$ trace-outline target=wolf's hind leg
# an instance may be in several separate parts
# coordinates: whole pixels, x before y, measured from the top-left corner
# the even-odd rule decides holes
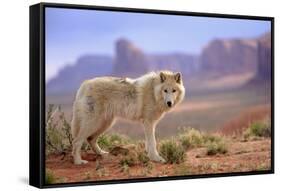
[[[81,164],[85,164],[89,161],[83,160],[82,161],[81,154],[81,148],[86,136],[84,134],[86,133],[80,130],[82,130],[80,127],[81,124],[79,122],[76,113],[74,112],[71,124],[71,133],[73,138],[72,145],[72,155],[74,160],[74,164],[80,165]]]
[[[112,118],[108,119],[99,119],[101,120],[97,123],[96,124],[98,125],[95,131],[92,135],[87,138],[87,140],[91,146],[92,150],[98,154],[104,155],[102,154],[107,154],[108,152],[101,149],[98,144],[97,141],[98,137],[108,129],[111,127],[113,120]]]
[[[85,164],[89,162],[85,160],[82,160],[81,155],[81,148],[84,141],[84,139],[82,137],[78,136],[75,138],[74,138],[72,147],[73,145],[72,155],[74,160],[74,164],[78,165],[83,164]]]
[[[77,116],[74,114],[72,118],[71,125],[71,133],[74,140],[75,136],[76,138],[78,134],[80,129],[80,125],[78,121]]]
[[[72,154],[74,159],[74,163],[77,164],[84,164],[88,162],[89,161],[83,160],[81,158],[81,149],[82,145],[87,138],[92,134],[93,130],[93,126],[95,127],[96,122],[97,122],[96,118],[95,118],[91,116],[87,116],[85,115],[83,119],[80,122],[79,130],[76,136],[73,140],[73,150]]]

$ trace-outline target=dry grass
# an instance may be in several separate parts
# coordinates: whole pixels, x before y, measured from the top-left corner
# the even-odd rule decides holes
[[[47,114],[46,119],[46,140],[45,138],[46,144],[46,153],[47,155],[51,153],[63,153],[70,150],[72,146],[72,143],[71,128],[70,124],[66,119],[65,115],[63,111],[61,111],[60,106],[49,105]]]
[[[178,164],[183,162],[185,159],[185,151],[181,144],[179,144],[173,139],[169,140],[166,140],[161,142],[160,145],[160,155],[163,156],[167,163],[172,163],[170,164],[176,163]]]
[[[271,120],[268,118],[263,119],[265,120],[256,121],[250,124],[248,128],[244,131],[243,136],[245,140],[254,139],[252,138],[261,137],[270,137],[271,135]]]
[[[112,150],[113,148],[117,146],[121,146],[126,145],[132,142],[129,138],[124,136],[125,135],[115,134],[117,133],[113,133],[109,134],[104,134],[100,136],[99,135],[98,142],[99,146],[103,149],[107,150],[108,151]]]
[[[187,128],[189,129],[184,129],[183,134],[182,132],[179,136],[179,139],[183,147],[186,149],[197,147],[199,147],[203,145],[204,144],[203,135],[200,131],[197,130],[192,128]]]
[[[198,130],[192,129],[194,128],[188,128],[190,129],[186,129],[179,135],[179,139],[183,147],[183,148],[188,149],[202,147],[206,147],[207,152],[205,153],[208,155],[223,154],[227,153],[228,149],[226,138],[220,135],[203,133]]]
[[[207,155],[210,155],[223,154],[227,153],[228,150],[227,149],[226,143],[223,141],[219,141],[221,142],[210,142],[207,146]]]
[[[148,165],[150,161],[150,160],[146,152],[138,152],[138,159],[142,165],[147,166],[148,166]]]
[[[127,166],[130,167],[136,164],[136,158],[134,156],[130,155],[129,155],[127,156],[126,156],[120,160],[120,163],[121,167]]]

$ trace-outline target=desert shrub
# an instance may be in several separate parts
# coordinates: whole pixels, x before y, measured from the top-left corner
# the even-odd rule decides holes
[[[191,148],[198,147],[202,146],[204,142],[202,133],[199,131],[195,129],[191,128],[192,129],[187,129],[181,134],[179,138],[182,145],[185,149]]]
[[[209,155],[213,155],[219,153],[223,154],[227,152],[227,147],[225,139],[221,136],[219,135],[202,133],[199,131],[192,128],[188,128],[190,129],[185,129],[184,131],[179,137],[180,142],[184,149],[194,148],[199,147],[206,147],[207,149],[207,154]]]
[[[130,168],[127,164],[123,164],[122,166],[121,164],[121,172],[123,172],[129,175],[130,175]]]
[[[226,142],[222,140],[219,141],[211,142],[210,142],[206,145],[207,149],[207,155],[210,155],[223,154],[227,153],[228,150],[227,149]]]
[[[99,146],[103,149],[109,150],[109,148],[112,148],[112,145],[110,141],[109,140],[108,136],[104,134],[102,136],[101,134],[98,138],[98,142],[97,140]]]
[[[148,156],[145,152],[138,152],[138,161],[142,164],[146,166],[148,165],[150,160]]]
[[[255,137],[270,137],[271,135],[271,124],[269,119],[267,119],[263,121],[258,121],[253,123],[249,125],[248,130],[247,128],[244,134],[244,138]]]
[[[45,183],[47,184],[51,184],[55,183],[55,177],[52,171],[48,169],[46,169],[45,176]]]
[[[62,153],[66,151],[71,149],[72,144],[71,127],[69,123],[66,119],[64,112],[62,111],[61,110],[60,106],[55,107],[54,105],[49,105],[46,117],[46,132],[45,130],[46,136],[46,140],[45,138],[46,144],[46,154],[53,153]]]
[[[98,142],[99,146],[103,149],[107,150],[108,151],[115,147],[116,146],[124,145],[130,143],[130,141],[127,137],[117,134],[104,134],[100,136],[99,135]]]
[[[66,119],[64,112],[60,112],[59,118],[62,122],[62,129],[63,135],[67,142],[66,145],[67,143],[68,148],[72,147],[72,143],[73,139],[71,133],[71,126],[70,124]]]
[[[126,166],[130,167],[135,165],[136,163],[135,157],[129,155],[127,156],[126,156],[120,160],[120,163],[121,167]]]
[[[124,144],[128,143],[128,138],[125,137],[118,134],[110,134],[109,136],[110,142],[112,142],[114,144]]]
[[[58,153],[62,153],[65,149],[65,146],[62,141],[62,132],[58,129],[55,127],[48,127],[50,128],[46,129],[46,152],[49,153],[54,152]]]
[[[208,145],[210,143],[217,142],[215,143],[223,141],[223,137],[218,135],[210,134],[204,134],[203,137],[203,141],[205,145]]]
[[[271,122],[270,118],[267,118],[262,121],[256,121],[250,124],[246,130],[244,131],[243,136],[244,140],[246,141],[250,139],[253,140],[257,139],[261,137],[270,137],[271,135]]]
[[[142,147],[142,146],[138,144],[136,145],[130,144],[132,145],[126,145],[125,148],[121,149],[122,148],[117,147],[118,149],[118,154],[119,152],[122,156],[122,157],[119,162],[120,168],[121,166],[121,171],[124,172],[129,173],[129,168],[135,165],[144,165],[144,167],[149,168],[150,164],[150,160],[146,153]],[[123,149],[126,150],[128,151],[126,152],[122,152]]]
[[[160,153],[168,163],[176,163],[178,164],[184,161],[185,157],[185,151],[182,145],[175,142],[175,140],[171,139],[173,140],[168,140],[161,142],[160,147]]]

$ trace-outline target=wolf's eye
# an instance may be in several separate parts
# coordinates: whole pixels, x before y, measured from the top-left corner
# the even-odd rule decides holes
[[[174,89],[171,91],[174,93],[177,91]]]
[[[164,91],[166,94],[168,92],[166,88]]]

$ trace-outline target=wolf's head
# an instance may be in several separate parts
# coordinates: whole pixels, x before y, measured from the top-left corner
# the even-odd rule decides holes
[[[154,91],[155,97],[158,103],[159,104],[163,105],[165,109],[169,109],[173,107],[182,101],[184,97],[185,93],[185,89],[183,85],[182,76],[178,71],[178,73],[174,73],[169,71],[163,71],[159,73],[158,84],[155,88]]]

